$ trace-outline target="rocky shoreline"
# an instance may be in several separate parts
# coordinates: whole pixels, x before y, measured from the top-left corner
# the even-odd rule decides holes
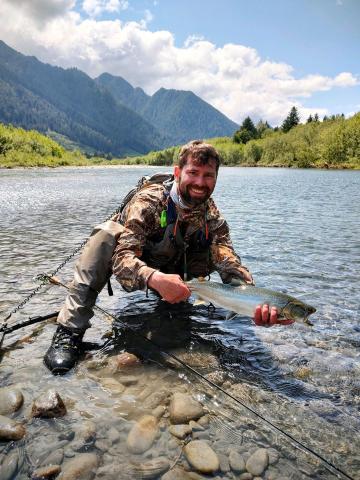
[[[97,384],[113,403],[109,418],[96,418],[82,411],[80,416],[74,416],[74,403],[69,397],[66,390],[59,392],[52,388],[31,399],[26,399],[21,389],[14,385],[0,388],[0,479],[5,480],[30,478],[34,480],[46,479],[73,480],[101,479],[108,480],[128,479],[197,480],[208,478],[242,480],[263,480],[308,479],[318,472],[321,479],[321,469],[318,464],[311,467],[302,462],[300,455],[289,458],[281,452],[289,449],[273,445],[266,432],[258,432],[248,418],[236,416],[236,421],[229,419],[232,413],[214,410],[205,391],[196,391],[193,386],[182,381],[174,369],[168,369],[157,375],[147,375],[137,357],[127,352],[110,357],[85,361],[78,373],[79,378],[85,376]],[[224,375],[212,368],[208,378],[222,384],[226,381]],[[206,364],[214,366],[212,356],[207,356]]]

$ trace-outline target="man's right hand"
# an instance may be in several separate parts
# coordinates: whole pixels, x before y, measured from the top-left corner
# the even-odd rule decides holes
[[[190,296],[191,292],[187,285],[184,282],[179,275],[175,274],[165,274],[156,270],[151,276],[148,282],[148,287],[157,291],[161,296],[164,300],[172,304],[187,300]]]

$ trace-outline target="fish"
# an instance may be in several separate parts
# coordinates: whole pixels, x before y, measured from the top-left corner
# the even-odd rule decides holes
[[[242,283],[235,286],[231,284],[227,284],[199,279],[186,282],[192,294],[196,299],[193,305],[208,303],[230,310],[226,318],[228,321],[238,315],[243,315],[253,318],[256,306],[268,304],[270,308],[276,306],[278,313],[278,319],[282,320],[286,319],[304,323],[311,326],[313,325],[307,317],[316,312],[316,308],[282,292],[274,291],[270,289],[257,287],[253,285]]]

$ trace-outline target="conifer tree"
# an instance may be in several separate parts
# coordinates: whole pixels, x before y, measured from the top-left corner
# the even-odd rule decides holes
[[[307,120],[307,123],[309,123],[313,122],[313,119],[311,113]]]
[[[297,108],[293,106],[285,120],[283,122],[282,127],[282,131],[286,133],[287,132],[294,127],[298,125],[300,121],[300,117]]]

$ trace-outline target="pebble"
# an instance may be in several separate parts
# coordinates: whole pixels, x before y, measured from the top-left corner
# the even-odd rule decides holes
[[[110,358],[108,362],[108,365],[110,369],[113,373],[123,370],[129,367],[134,367],[140,364],[140,361],[138,357],[133,354],[126,352],[125,352],[118,355],[116,355]]]
[[[37,469],[33,472],[31,476],[31,480],[42,480],[50,478],[54,478],[56,476],[61,472],[61,468],[60,465],[52,465],[50,466],[42,467]]]
[[[104,389],[110,392],[110,393],[119,394],[123,393],[125,390],[125,386],[116,380],[112,378],[106,378],[106,377],[100,379],[100,383]]]
[[[192,467],[199,472],[208,474],[213,473],[219,470],[220,464],[218,456],[206,442],[201,440],[195,440],[190,442],[184,447],[184,451],[186,458]]]
[[[94,478],[99,462],[98,456],[93,453],[85,453],[77,455],[74,459],[70,460],[63,465],[62,472],[58,478],[58,480],[90,480]]]
[[[22,392],[20,390],[10,387],[4,387],[0,389],[0,415],[6,415],[10,414],[19,410],[23,403],[24,399]]]
[[[42,466],[53,465],[61,465],[62,462],[64,457],[64,449],[60,448],[48,454],[45,458],[41,463]]]
[[[170,468],[170,464],[166,457],[159,457],[152,460],[137,465],[133,465],[133,471],[135,475],[135,478],[140,478],[144,480],[149,480],[159,478],[159,476],[163,474]]]
[[[155,408],[155,409],[152,410],[151,415],[153,415],[155,418],[160,419],[164,415],[166,411],[166,407],[162,405],[160,405]]]
[[[252,474],[248,472],[245,472],[241,474],[238,478],[240,480],[251,480],[253,479],[253,475]]]
[[[108,432],[107,438],[112,442],[110,443],[116,443],[120,438],[120,434],[118,430],[114,427],[111,427]]]
[[[192,432],[192,431],[191,427],[187,424],[183,424],[181,425],[171,425],[169,428],[169,432],[174,436],[180,439],[183,439]]]
[[[119,377],[118,376],[118,381],[123,385],[126,387],[136,385],[138,382],[138,377],[131,375],[123,375]]]
[[[272,448],[267,449],[267,450],[269,457],[269,465],[272,465],[277,463],[279,459],[280,455],[278,451],[277,450],[273,448]]]
[[[192,420],[189,423],[189,425],[191,428],[193,432],[199,431],[203,431],[205,430],[204,427],[199,424],[199,423]]]
[[[143,403],[143,408],[149,410],[154,409],[160,405],[166,402],[168,397],[168,392],[164,390],[159,390],[161,391],[152,392],[146,399]]]
[[[231,450],[229,456],[229,461],[231,469],[235,472],[240,473],[245,471],[246,470],[245,461],[242,455],[235,451],[236,450]]]
[[[218,454],[218,456],[220,464],[220,471],[223,473],[227,473],[230,471],[230,467],[229,460],[227,456],[223,454]]]
[[[210,421],[209,416],[207,415],[203,415],[205,416],[200,417],[197,421],[198,424],[204,427],[207,427],[209,425]]]
[[[204,413],[202,405],[197,401],[187,394],[176,392],[171,398],[169,410],[171,423],[176,424],[183,424],[188,422],[191,420],[196,420],[200,418]]]
[[[10,441],[11,440],[17,440],[21,439],[25,435],[26,431],[24,426],[20,423],[1,415],[0,416],[0,440]]]
[[[256,450],[249,458],[246,463],[246,467],[247,471],[253,475],[258,476],[262,474],[264,470],[268,467],[269,461],[269,456],[267,451],[264,447]]]
[[[170,470],[161,477],[161,480],[191,480],[192,477],[184,470],[179,467],[176,467]]]
[[[138,454],[146,452],[150,448],[154,442],[159,431],[158,426],[158,422],[156,418],[150,415],[144,415],[131,429],[128,435],[126,443],[128,450],[132,453]]]
[[[33,402],[32,406],[31,415],[35,417],[51,418],[64,416],[67,413],[65,405],[59,393],[52,389],[42,394]]]

